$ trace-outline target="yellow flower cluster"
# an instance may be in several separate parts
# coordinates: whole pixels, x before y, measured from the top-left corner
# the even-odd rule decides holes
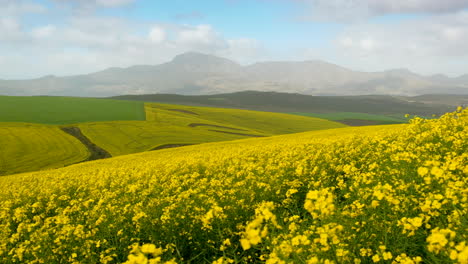
[[[271,222],[275,227],[280,228],[277,223],[275,215],[270,211],[274,209],[274,204],[271,202],[265,202],[259,206],[256,210],[256,217],[252,222],[248,223],[243,234],[242,238],[240,239],[240,243],[243,249],[247,250],[256,245],[260,243],[263,240],[261,239],[266,237],[268,233],[268,226],[264,224],[267,222]]]
[[[324,188],[326,189],[309,191],[307,194],[304,206],[305,208],[314,218],[325,217],[333,214],[335,209],[334,201],[334,197],[332,191],[328,188]]]
[[[160,255],[161,256],[163,252],[163,248],[156,248],[156,246],[152,244],[145,244],[141,246],[137,245],[139,244],[134,244],[131,251],[127,261],[123,264],[157,264],[162,263]],[[168,261],[167,264],[173,263],[169,261]]]
[[[404,264],[431,263],[468,263],[468,109],[459,109],[436,119],[412,119],[410,124],[385,126],[334,129],[265,138],[216,143],[150,152],[79,164],[61,169],[0,177],[0,263],[8,263],[241,263],[328,263],[381,263]]]
[[[424,222],[424,218],[420,217],[416,217],[410,218],[404,217],[397,223],[401,226],[403,226],[403,230],[402,233],[404,234],[408,233],[408,236],[412,236],[415,235],[415,231],[422,226]],[[430,218],[431,217],[426,217],[426,223]]]

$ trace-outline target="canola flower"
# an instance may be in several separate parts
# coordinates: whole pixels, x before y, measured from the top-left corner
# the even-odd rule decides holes
[[[468,263],[468,109],[461,109],[433,120],[415,118],[407,125],[348,128],[195,146],[151,152],[80,164],[63,169],[0,177],[0,263],[269,263],[402,263],[406,264],[429,263]]]

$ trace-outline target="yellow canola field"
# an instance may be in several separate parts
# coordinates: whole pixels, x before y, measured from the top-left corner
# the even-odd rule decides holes
[[[60,130],[58,127],[45,125],[24,123],[0,123],[0,176],[3,175],[36,170],[61,167],[82,161],[87,159],[90,154],[86,148],[75,138]]]
[[[468,110],[459,110],[435,120],[415,119],[408,125],[334,129],[281,136],[216,143],[150,152],[79,164],[56,170],[0,177],[0,261],[4,263],[275,263],[468,263],[468,190],[467,185],[468,165]]]

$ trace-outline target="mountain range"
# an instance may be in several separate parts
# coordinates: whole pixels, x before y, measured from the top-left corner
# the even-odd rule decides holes
[[[127,94],[146,94],[165,93],[189,95],[207,95],[211,94],[236,92],[249,90],[283,92],[313,95],[367,95],[371,94],[402,95],[412,96],[426,94],[468,94],[468,74],[453,78],[441,74],[428,76],[420,75],[405,69],[397,69],[380,72],[360,72],[322,61],[315,60],[298,62],[288,61],[261,62],[250,65],[243,66],[231,60],[201,53],[189,52],[177,56],[170,62],[157,65],[141,65],[124,68],[110,68],[90,74],[61,77],[51,76],[27,80],[0,80],[0,95],[32,95],[83,96],[100,97]]]

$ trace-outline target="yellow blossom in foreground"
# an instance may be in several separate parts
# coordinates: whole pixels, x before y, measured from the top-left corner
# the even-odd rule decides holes
[[[207,144],[155,151],[79,164],[61,169],[0,177],[0,262],[5,263],[189,263],[356,263],[390,263],[394,264],[443,263],[467,263],[468,213],[468,109],[462,109],[435,119],[414,118],[408,124],[365,127],[353,127],[220,143]]]
[[[448,244],[449,240],[450,239],[451,239],[455,236],[455,232],[454,232],[449,229],[442,229],[436,228],[432,230],[431,229],[431,233],[432,234],[427,237],[428,246],[427,246],[429,251],[432,252],[438,253]]]
[[[334,200],[334,196],[330,188],[324,188],[326,189],[309,191],[307,194],[305,202],[304,207],[314,218],[325,217],[333,214],[335,209]]]

